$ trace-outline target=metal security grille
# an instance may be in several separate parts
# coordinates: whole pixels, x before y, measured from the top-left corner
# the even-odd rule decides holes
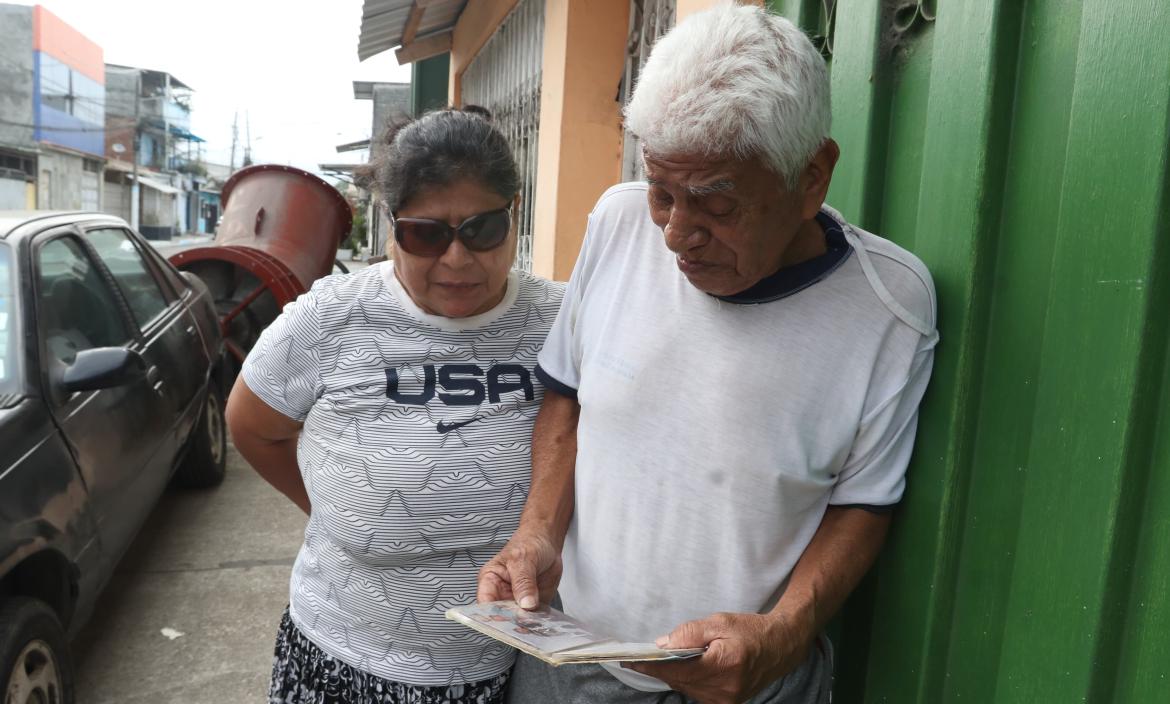
[[[99,174],[86,171],[82,172],[81,193],[81,209],[87,211],[91,211],[95,212],[100,210],[100,179]]]
[[[501,130],[511,145],[522,178],[521,205],[518,217],[519,238],[516,267],[530,272],[532,268],[533,219],[536,181],[544,18],[544,0],[521,0],[512,12],[467,68],[462,79],[462,103],[482,106],[492,111],[494,124]]]
[[[630,0],[630,29],[626,52],[627,59],[621,94],[622,106],[626,104],[633,92],[641,71],[656,40],[674,26],[676,14],[676,0]],[[623,151],[623,181],[635,181],[644,179],[644,167],[641,155],[640,140],[627,131],[624,136]]]

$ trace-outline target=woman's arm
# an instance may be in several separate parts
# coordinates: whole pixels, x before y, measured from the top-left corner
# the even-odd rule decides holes
[[[303,483],[297,459],[297,444],[302,424],[273,409],[251,390],[240,374],[227,402],[226,419],[233,443],[239,452],[264,479],[291,500],[307,514],[311,513],[311,504]]]

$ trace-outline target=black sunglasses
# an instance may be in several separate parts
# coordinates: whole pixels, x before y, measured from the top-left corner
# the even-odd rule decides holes
[[[468,218],[455,228],[443,221],[421,218],[398,217],[391,212],[391,222],[398,245],[406,252],[414,256],[437,257],[443,255],[457,235],[467,249],[478,252],[488,251],[502,245],[511,230],[512,218],[511,205],[505,208],[478,214]]]

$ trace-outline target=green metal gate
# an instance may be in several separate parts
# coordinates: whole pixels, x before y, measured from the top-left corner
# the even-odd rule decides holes
[[[843,149],[829,201],[856,222],[913,250],[931,268],[939,294],[941,342],[923,411],[908,492],[878,567],[844,612],[838,640],[837,702],[1170,702],[1170,357],[1167,353],[1170,275],[1170,0],[772,0],[771,5],[818,37],[831,64],[835,136]]]

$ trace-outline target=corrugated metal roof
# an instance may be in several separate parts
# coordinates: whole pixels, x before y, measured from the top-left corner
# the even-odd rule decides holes
[[[353,81],[354,100],[370,100],[374,99],[375,86],[387,86],[402,87],[409,95],[410,86],[410,82],[388,82],[366,81]]]
[[[358,49],[359,61],[400,45],[405,26],[415,0],[365,0],[363,10]],[[433,0],[426,5],[416,37],[423,38],[453,29],[468,0]]]

